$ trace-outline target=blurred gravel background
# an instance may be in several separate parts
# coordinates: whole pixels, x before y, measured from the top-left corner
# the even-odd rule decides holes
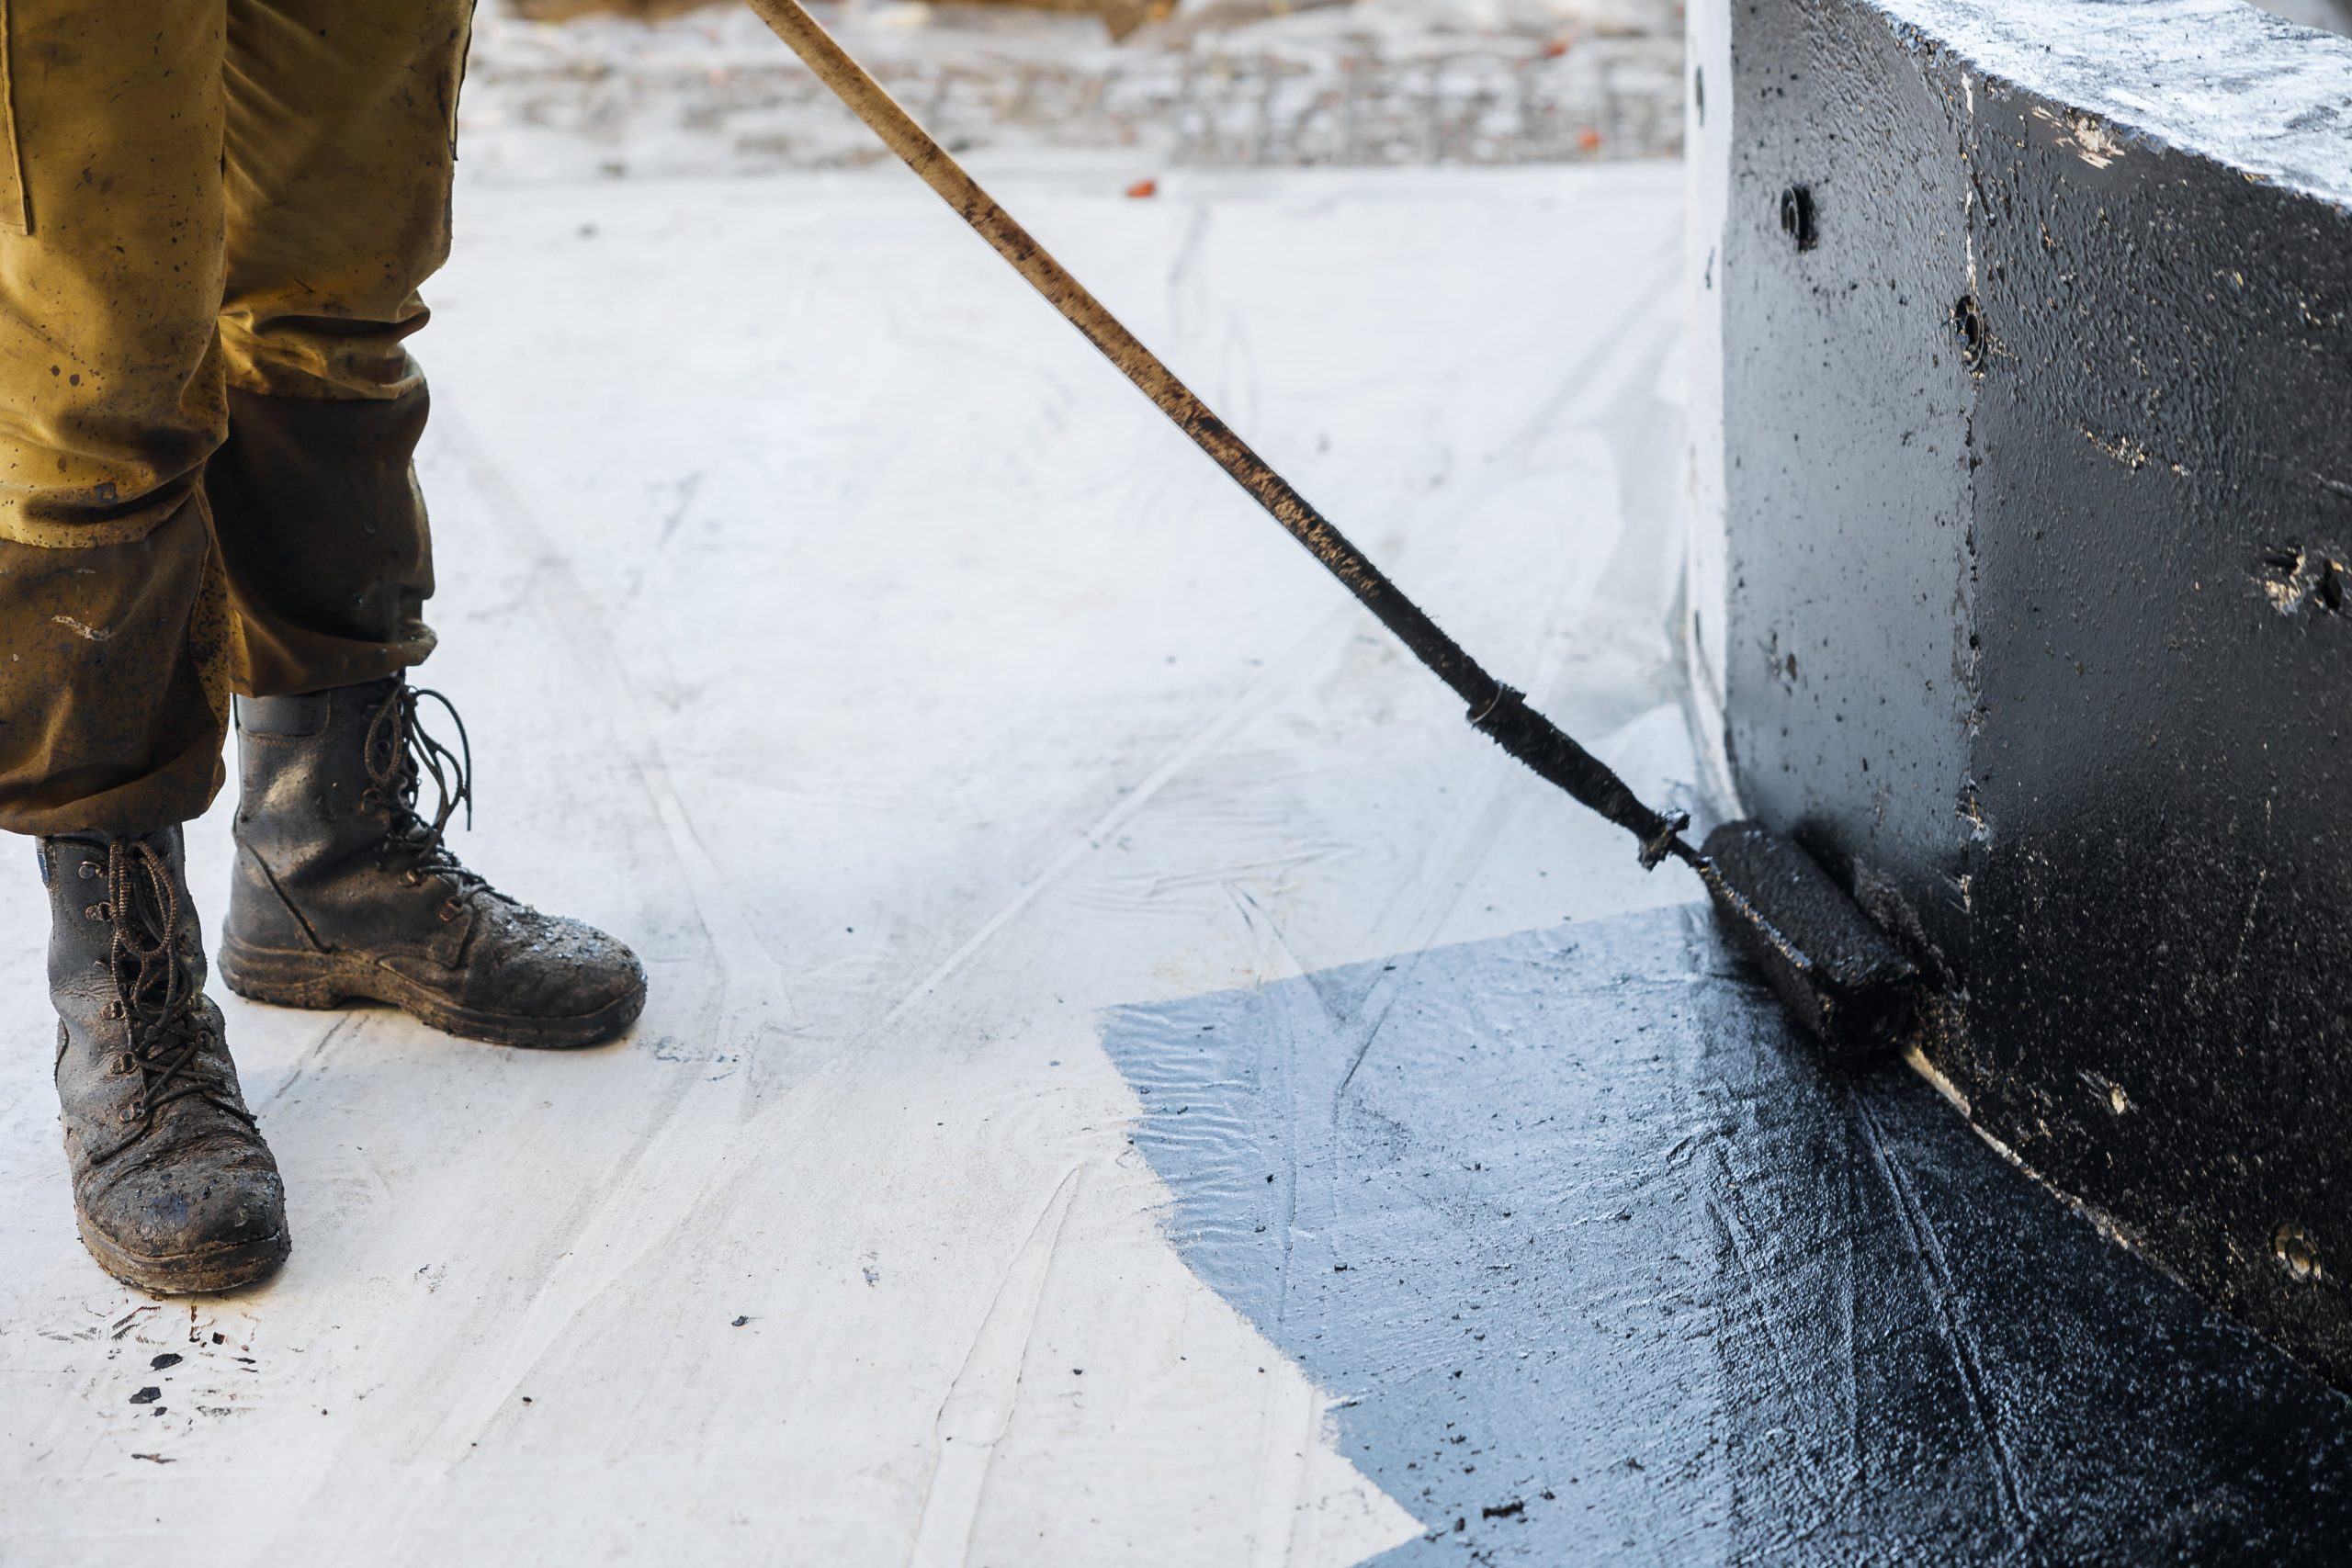
[[[1100,17],[986,6],[838,1],[811,8],[946,143],[1000,163],[1029,152],[1096,152],[1140,174],[1177,166],[1493,164],[1674,156],[1680,151],[1681,3],[1670,0],[1193,0],[1114,41]],[[462,112],[464,154],[474,178],[606,177],[860,166],[885,155],[748,11],[731,5],[653,17],[590,14],[561,22],[531,19],[503,0],[480,16]]]

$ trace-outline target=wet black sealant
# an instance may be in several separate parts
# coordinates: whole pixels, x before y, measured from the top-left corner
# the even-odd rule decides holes
[[[1383,1563],[2315,1561],[2352,1526],[2352,1403],[2110,1242],[1973,1135],[1919,1077],[1897,1063],[1857,1077],[1826,1069],[1696,906],[1464,945],[1114,1014],[1105,1043],[1144,1105],[1133,1138],[1173,1194],[1166,1225],[1191,1267],[1346,1404],[1336,1413],[1340,1450],[1425,1527]]]
[[[1729,748],[1749,807],[1817,849],[1889,923],[1907,931],[1955,1003],[1928,1051],[1984,1128],[2181,1277],[2346,1387],[2352,1379],[2352,618],[2344,609],[2352,543],[2352,46],[2210,0],[1744,0],[1735,6],[1732,196],[1722,253],[1730,541]],[[1786,193],[1803,188],[1808,245],[1785,229]]]

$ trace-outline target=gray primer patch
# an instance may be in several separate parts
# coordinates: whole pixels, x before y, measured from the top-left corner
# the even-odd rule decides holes
[[[1669,910],[1455,947],[1113,1015],[1104,1043],[1147,1107],[1134,1138],[1175,1194],[1167,1226],[1193,1268],[1327,1388],[1357,1400],[1339,1413],[1340,1449],[1427,1528],[1383,1562],[2294,1560],[2352,1528],[2352,1404],[2135,1260],[2004,1161],[1901,1066],[1848,1081],[1815,1067],[1760,988],[1737,974],[1700,912]]]

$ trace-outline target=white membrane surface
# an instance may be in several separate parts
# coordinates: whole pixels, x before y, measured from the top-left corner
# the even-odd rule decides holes
[[[422,355],[436,388],[423,476],[437,524],[442,650],[422,674],[464,709],[480,769],[479,829],[458,847],[510,889],[624,934],[649,962],[652,1004],[628,1041],[582,1055],[533,1055],[439,1038],[388,1011],[315,1015],[223,1000],[248,1093],[287,1173],[297,1247],[278,1280],[240,1298],[156,1304],[103,1277],[75,1240],[50,1086],[42,902],[23,845],[0,939],[0,1553],[6,1564],[305,1562],[1351,1563],[1423,1528],[1330,1449],[1332,1401],[1185,1269],[1159,1230],[1166,1193],[1127,1143],[1136,1101],[1099,1046],[1102,1010],[1688,898],[1691,886],[1504,760],[1330,582],[902,172],[742,181],[469,186]],[[1174,176],[1148,202],[1099,177],[1032,171],[1001,181],[1007,202],[1472,648],[1660,799],[1694,776],[1670,651],[1679,414],[1670,399],[1679,271],[1679,171],[1628,165],[1578,170]],[[190,829],[197,892],[218,919],[229,829],[222,808]]]

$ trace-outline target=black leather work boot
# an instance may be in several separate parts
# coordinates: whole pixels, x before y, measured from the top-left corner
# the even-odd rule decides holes
[[[151,1292],[183,1293],[232,1290],[256,1282],[275,1270],[290,1250],[280,1175],[241,1092],[218,1008],[203,995],[206,969],[200,928],[185,883],[181,831],[175,827],[135,838],[79,834],[40,839],[38,848],[53,915],[49,960],[51,992],[61,1020],[55,1072],[80,1234],[90,1252],[111,1275]]]
[[[583,1046],[611,1038],[638,1018],[645,998],[645,976],[629,949],[583,923],[542,914],[501,893],[458,862],[443,840],[452,814],[470,802],[470,761],[462,726],[445,700],[393,678],[301,696],[235,700],[243,790],[233,828],[238,852],[219,964],[225,983],[241,996],[282,1005],[331,1009],[358,998],[387,1002],[447,1032],[505,1044],[546,1047]],[[419,727],[417,705],[426,696],[441,702],[458,728],[460,752],[453,752]],[[437,795],[429,817],[419,810],[420,789],[429,778]]]

